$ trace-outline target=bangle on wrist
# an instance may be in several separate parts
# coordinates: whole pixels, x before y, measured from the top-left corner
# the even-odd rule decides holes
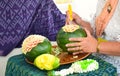
[[[102,38],[98,38],[97,41],[98,39],[97,50],[96,52],[99,53],[100,51],[100,43],[102,42],[106,42],[108,41]]]
[[[101,42],[103,42],[101,39],[101,38],[96,39],[98,40],[97,49],[97,51],[95,52],[99,53],[100,51],[100,50],[99,46]]]
[[[98,42],[97,47],[97,51],[95,52],[99,53],[100,51],[99,46],[100,42]]]

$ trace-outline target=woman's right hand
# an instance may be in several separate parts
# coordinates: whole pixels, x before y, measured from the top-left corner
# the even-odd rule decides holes
[[[66,14],[66,25],[68,25],[72,23],[71,22],[73,23],[71,24],[73,24],[77,25],[75,24],[82,26],[83,28],[87,28],[90,32],[92,34],[93,34],[93,30],[89,22],[82,20],[81,16],[80,18],[79,15],[74,12],[72,12],[72,21],[71,21],[70,20],[69,16],[70,18],[69,13],[69,11],[67,11]]]
[[[73,17],[72,23],[75,24],[80,25],[82,20],[75,12],[72,12],[72,19]],[[69,12],[67,10],[66,15],[66,24],[69,25],[70,23],[69,24],[70,20]]]

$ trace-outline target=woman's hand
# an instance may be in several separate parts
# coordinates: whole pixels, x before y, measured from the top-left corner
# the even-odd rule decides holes
[[[72,16],[73,20],[71,22],[69,16],[69,12],[67,10],[66,15],[66,25],[73,24],[77,25],[75,24],[82,26],[83,28],[87,28],[90,32],[92,34],[93,34],[93,30],[89,22],[87,22],[81,19],[82,18],[78,16],[80,15],[78,15],[74,12],[72,12]]]
[[[97,48],[97,44],[98,44],[97,40],[93,37],[87,29],[85,29],[86,33],[87,33],[87,37],[83,38],[70,38],[69,40],[75,43],[72,43],[66,44],[66,46],[68,49],[68,51],[73,51],[73,54],[82,53],[89,53],[90,52],[91,53],[96,52]]]
[[[72,23],[75,24],[80,25],[82,20],[81,17],[80,17],[74,12],[72,12],[72,19],[73,17]],[[67,10],[66,15],[66,24],[69,25],[70,23],[69,24],[70,20],[69,16],[70,18],[69,13]]]

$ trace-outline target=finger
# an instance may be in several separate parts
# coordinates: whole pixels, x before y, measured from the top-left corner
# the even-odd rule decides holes
[[[82,53],[83,53],[85,52],[81,50],[81,51],[74,52],[71,54],[76,55]]]
[[[74,47],[81,46],[80,42],[74,42],[76,43],[72,43],[66,44],[66,47]]]
[[[66,13],[66,17],[69,17],[69,13],[67,9]]]
[[[71,47],[73,48],[69,48],[66,50],[73,52],[81,50],[80,47]]]
[[[65,25],[69,25],[69,20],[70,19],[66,18],[66,22]]]
[[[89,32],[85,27],[85,30],[88,37],[91,36],[90,30]]]
[[[69,41],[83,41],[85,39],[83,38],[69,38]]]
[[[70,21],[69,17],[69,13],[70,12],[66,11],[66,25],[69,25],[69,21]]]
[[[66,12],[66,25],[70,24],[69,23],[69,19],[68,12]]]

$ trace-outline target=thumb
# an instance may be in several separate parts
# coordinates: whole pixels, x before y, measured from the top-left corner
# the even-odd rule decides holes
[[[88,29],[84,28],[85,31],[87,35],[87,37],[91,36],[90,30],[89,32]]]

